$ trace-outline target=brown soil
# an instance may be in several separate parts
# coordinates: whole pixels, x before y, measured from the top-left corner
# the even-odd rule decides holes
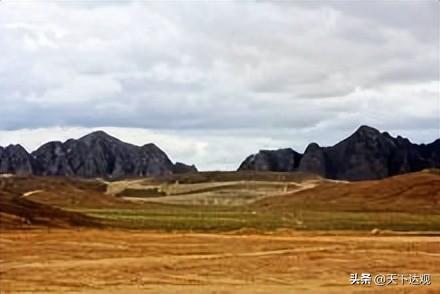
[[[234,234],[219,234],[161,233],[118,230],[72,229],[0,230],[0,293],[221,293],[368,293],[440,293],[440,238],[416,236],[379,236],[350,232],[341,233],[329,232],[297,232],[293,231],[259,235],[238,233]],[[432,273],[431,286],[371,286],[350,286],[349,273]]]
[[[31,226],[52,226],[56,227],[79,226],[87,226],[102,227],[100,221],[84,214],[64,210],[59,207],[130,207],[130,203],[121,199],[105,194],[106,189],[106,185],[94,180],[86,180],[70,178],[40,177],[18,177],[12,176],[5,178],[0,178],[0,228],[27,228]]]
[[[382,180],[353,182],[347,182],[325,181],[313,188],[287,195],[265,199],[254,204],[258,207],[263,207],[269,210],[273,210],[280,211],[294,207],[299,204],[303,207],[310,207],[317,208],[322,207],[333,210],[358,211],[415,212],[419,213],[432,212],[440,212],[440,174],[439,170],[428,170],[420,172],[391,177]]]

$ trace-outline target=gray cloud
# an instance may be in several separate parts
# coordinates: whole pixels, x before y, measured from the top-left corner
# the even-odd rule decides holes
[[[98,128],[103,126],[156,130],[176,136],[184,134],[206,138],[204,142],[220,155],[219,146],[227,147],[240,138],[246,138],[247,145],[256,148],[287,144],[301,150],[308,140],[333,143],[363,123],[413,136],[420,141],[429,141],[439,136],[440,107],[439,102],[439,2],[427,1],[310,1],[274,2],[170,2],[122,1],[0,2],[0,129],[9,130],[62,127]],[[231,162],[245,151],[234,150],[234,154],[208,159],[200,154],[201,165],[216,166],[213,162]],[[230,141],[220,144],[219,138]]]

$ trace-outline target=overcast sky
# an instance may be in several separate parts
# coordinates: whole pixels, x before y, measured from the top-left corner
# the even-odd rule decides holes
[[[71,1],[22,1],[2,0],[0,4],[0,145],[21,142],[30,152],[45,141],[77,138],[93,130],[102,129],[126,141],[137,144],[153,142],[167,152],[171,159],[195,164],[201,169],[235,169],[246,156],[261,149],[291,147],[302,153],[308,143],[314,141],[322,145],[332,145],[352,133],[359,125],[366,124],[395,135],[399,134],[419,143],[429,143],[440,136],[440,52],[439,1],[305,1],[274,2],[258,1],[221,2]]]

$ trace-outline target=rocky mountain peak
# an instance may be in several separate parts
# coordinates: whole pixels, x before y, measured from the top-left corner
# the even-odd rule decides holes
[[[15,145],[10,144],[5,148],[1,148],[0,153],[0,173],[14,173],[20,175],[31,175],[34,171],[34,161],[31,155],[19,144]]]
[[[89,145],[93,144],[97,142],[105,142],[112,143],[123,142],[118,139],[110,135],[103,131],[99,130],[88,134],[84,136],[77,140],[83,142]]]
[[[124,142],[102,131],[97,131],[76,139],[70,139],[65,142],[55,141],[46,143],[41,146],[30,155],[21,145],[11,145],[5,148],[0,148],[0,173],[32,174],[39,175],[117,178],[145,176],[157,176],[171,174],[174,170],[174,165],[165,153],[157,146],[151,143],[141,147]]]
[[[375,128],[371,127],[367,125],[361,125],[355,132],[355,133],[368,134],[380,134],[380,131]]]
[[[156,145],[153,143],[148,143],[144,145],[140,148],[151,150],[160,150],[160,148]]]
[[[380,137],[382,137],[382,135],[380,131],[372,127],[364,125],[363,125],[357,129],[349,138],[354,138],[363,140],[368,139],[374,139]]]
[[[305,153],[312,152],[319,150],[320,150],[320,146],[317,143],[313,142],[309,144],[306,148]]]
[[[273,171],[277,171],[286,172],[295,170],[298,167],[301,156],[301,154],[297,152],[290,148],[283,148],[285,149],[271,150],[261,150],[256,154],[250,156],[240,165],[239,170],[250,170]]]
[[[26,152],[25,148],[19,144],[9,144],[5,149],[5,151],[13,151]]]
[[[197,172],[197,167],[196,169],[195,165],[187,165],[183,163],[179,162],[176,162],[173,168],[173,173],[177,174],[186,173]]]
[[[292,170],[314,173],[331,179],[352,180],[364,180],[379,179],[398,174],[417,171],[427,168],[440,168],[440,138],[430,144],[413,144],[408,139],[400,137],[394,138],[386,132],[382,133],[377,129],[364,125],[356,130],[351,136],[330,147],[321,147],[315,143],[309,144],[303,155],[298,153],[299,167]],[[289,165],[291,157],[281,150],[265,151],[266,156],[260,152],[245,159],[238,169],[281,171],[277,166]]]

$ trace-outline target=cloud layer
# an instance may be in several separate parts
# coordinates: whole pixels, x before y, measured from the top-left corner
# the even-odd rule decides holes
[[[247,153],[258,149],[292,146],[302,151],[309,140],[331,145],[362,124],[368,124],[384,130],[405,135],[418,142],[428,142],[440,136],[439,63],[439,2],[433,1],[360,1],[224,2],[168,2],[124,1],[0,2],[0,130],[0,143],[28,134],[33,142],[41,141],[59,129],[73,137],[89,130],[104,127],[130,133],[128,140],[141,142],[160,140],[172,157],[195,163],[204,168],[229,168],[240,161]]]

